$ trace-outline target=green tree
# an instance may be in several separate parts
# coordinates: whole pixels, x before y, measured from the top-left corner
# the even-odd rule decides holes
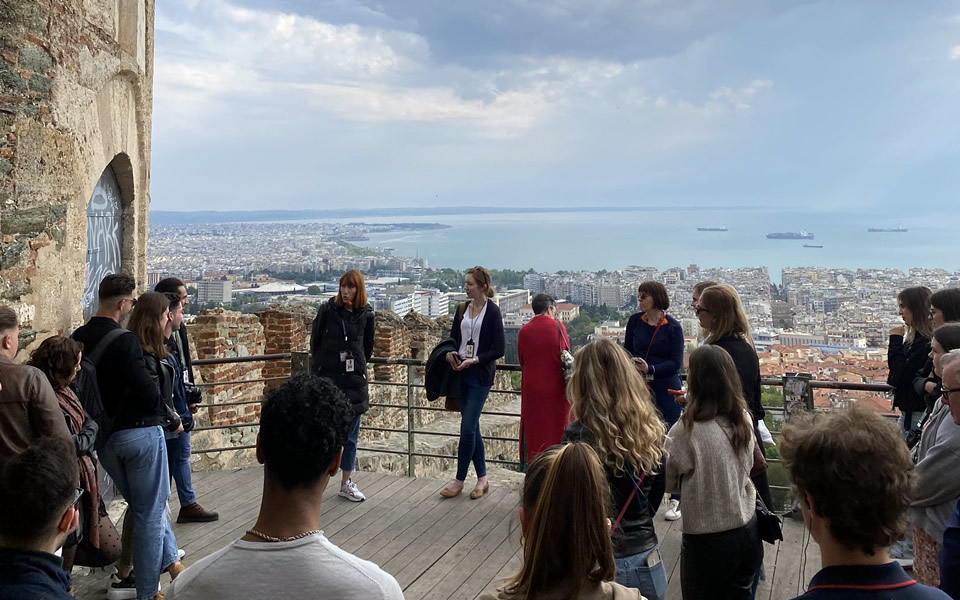
[[[307,291],[309,296],[310,295],[319,295],[323,292],[322,291],[320,287],[315,285],[310,285],[312,286],[309,286]]]

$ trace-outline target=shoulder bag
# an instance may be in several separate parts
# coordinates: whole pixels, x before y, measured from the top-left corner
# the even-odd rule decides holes
[[[563,379],[565,383],[570,381],[573,375],[574,369],[574,355],[568,350],[564,349],[563,339],[563,335],[560,323],[557,321],[557,331],[560,350],[559,355]]]

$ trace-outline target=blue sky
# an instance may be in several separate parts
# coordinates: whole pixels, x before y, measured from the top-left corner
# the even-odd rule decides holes
[[[744,0],[493,0],[479,3],[444,0],[169,0],[157,3],[152,173],[153,210],[209,210],[464,205],[543,206],[632,205],[725,205],[867,211],[910,217],[937,207],[960,213],[960,7],[956,2],[756,2]]]

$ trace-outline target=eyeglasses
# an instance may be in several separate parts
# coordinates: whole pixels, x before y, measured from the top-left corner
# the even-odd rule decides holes
[[[707,309],[698,306],[694,308],[695,314],[699,315],[700,313],[705,312],[709,313],[710,311]]]
[[[137,305],[138,299],[134,298],[127,298],[123,299],[123,302],[129,301],[131,304],[131,308],[135,307]]]
[[[960,392],[960,388],[943,388],[942,391],[943,397],[949,401],[950,394],[954,392]]]

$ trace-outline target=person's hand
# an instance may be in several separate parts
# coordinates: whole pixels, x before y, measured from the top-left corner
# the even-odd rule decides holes
[[[633,362],[638,371],[643,374],[647,373],[649,369],[647,362],[642,358],[636,357],[633,358]]]
[[[479,363],[479,359],[475,357],[473,358],[461,361],[458,365],[454,367],[454,370],[459,371],[464,370],[469,367]]]
[[[890,329],[890,335],[894,335],[903,336],[905,332],[904,326],[896,326]]]
[[[457,370],[458,366],[461,361],[459,359],[458,353],[451,351],[446,354],[446,360],[450,366]]]
[[[674,395],[674,399],[676,403],[682,406],[686,406],[687,400],[686,394],[682,394],[680,395]]]
[[[199,411],[200,405],[198,404],[191,404],[187,406],[190,413],[195,414]]]
[[[924,387],[925,392],[929,394],[930,393],[934,393],[934,392],[937,388],[937,384],[934,382],[929,380],[925,382]]]
[[[179,423],[178,428],[172,433],[178,434],[183,432],[184,430],[184,428],[182,423],[183,422]]]

